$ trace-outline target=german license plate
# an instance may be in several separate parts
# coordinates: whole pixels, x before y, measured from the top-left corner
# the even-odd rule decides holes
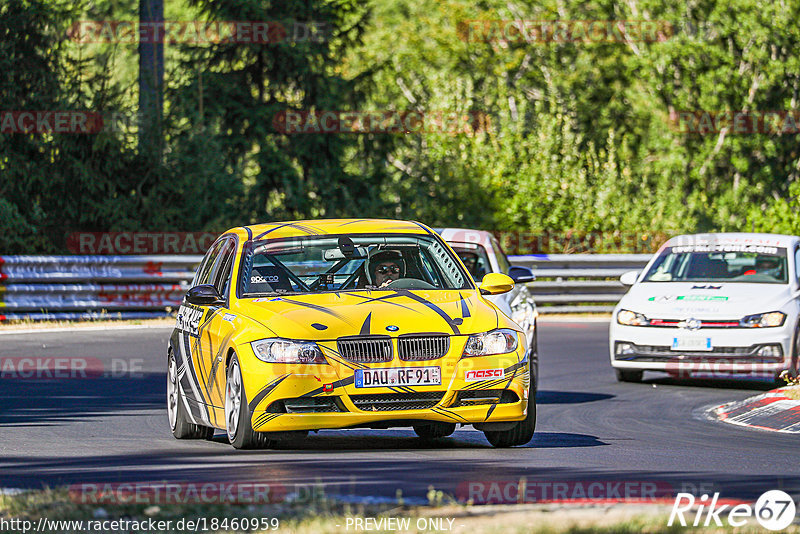
[[[355,369],[354,382],[356,388],[362,388],[396,386],[420,386],[441,385],[441,371],[439,366],[430,366],[426,367],[391,368],[377,369]]]
[[[711,342],[711,338],[705,337],[674,337],[671,347],[671,350],[676,351],[710,351],[714,349]]]

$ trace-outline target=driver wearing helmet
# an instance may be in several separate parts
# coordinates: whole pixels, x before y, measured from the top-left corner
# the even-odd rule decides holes
[[[401,253],[396,250],[377,250],[370,255],[367,261],[366,268],[367,277],[370,284],[379,287],[383,287],[400,278],[405,276],[405,262]]]
[[[759,274],[764,274],[778,279],[782,278],[781,260],[777,257],[763,256],[759,256],[756,261],[755,266],[756,272]]]

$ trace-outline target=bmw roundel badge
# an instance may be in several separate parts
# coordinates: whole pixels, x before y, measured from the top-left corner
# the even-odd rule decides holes
[[[390,325],[386,327],[386,330],[391,332],[395,332],[399,330],[399,327],[398,327],[394,325]]]

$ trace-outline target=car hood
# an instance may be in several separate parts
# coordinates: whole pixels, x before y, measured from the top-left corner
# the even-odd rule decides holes
[[[636,283],[620,302],[619,307],[642,313],[650,318],[679,319],[690,317],[721,319],[738,319],[746,315],[780,310],[792,297],[789,284],[743,283],[718,283],[696,282],[682,283],[670,282]]]
[[[491,330],[497,327],[498,321],[496,309],[478,295],[476,291],[431,291],[391,290],[385,291],[332,292],[312,294],[243,299],[238,304],[239,312],[259,322],[271,330],[276,336],[294,339],[305,339],[319,341],[335,339],[344,336],[378,334],[395,336],[412,333],[427,332],[454,334],[468,334]]]

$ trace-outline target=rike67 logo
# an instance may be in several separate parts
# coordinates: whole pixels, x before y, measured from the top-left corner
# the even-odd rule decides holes
[[[731,527],[738,527],[745,526],[750,518],[754,518],[764,528],[773,531],[785,529],[794,521],[796,510],[795,504],[791,496],[780,490],[772,490],[766,492],[759,497],[754,506],[742,503],[733,505],[720,503],[719,493],[714,493],[710,500],[708,494],[704,494],[698,500],[691,493],[678,493],[668,521],[667,526],[672,526],[676,520],[682,526],[707,527],[712,525],[722,527],[725,520]]]

